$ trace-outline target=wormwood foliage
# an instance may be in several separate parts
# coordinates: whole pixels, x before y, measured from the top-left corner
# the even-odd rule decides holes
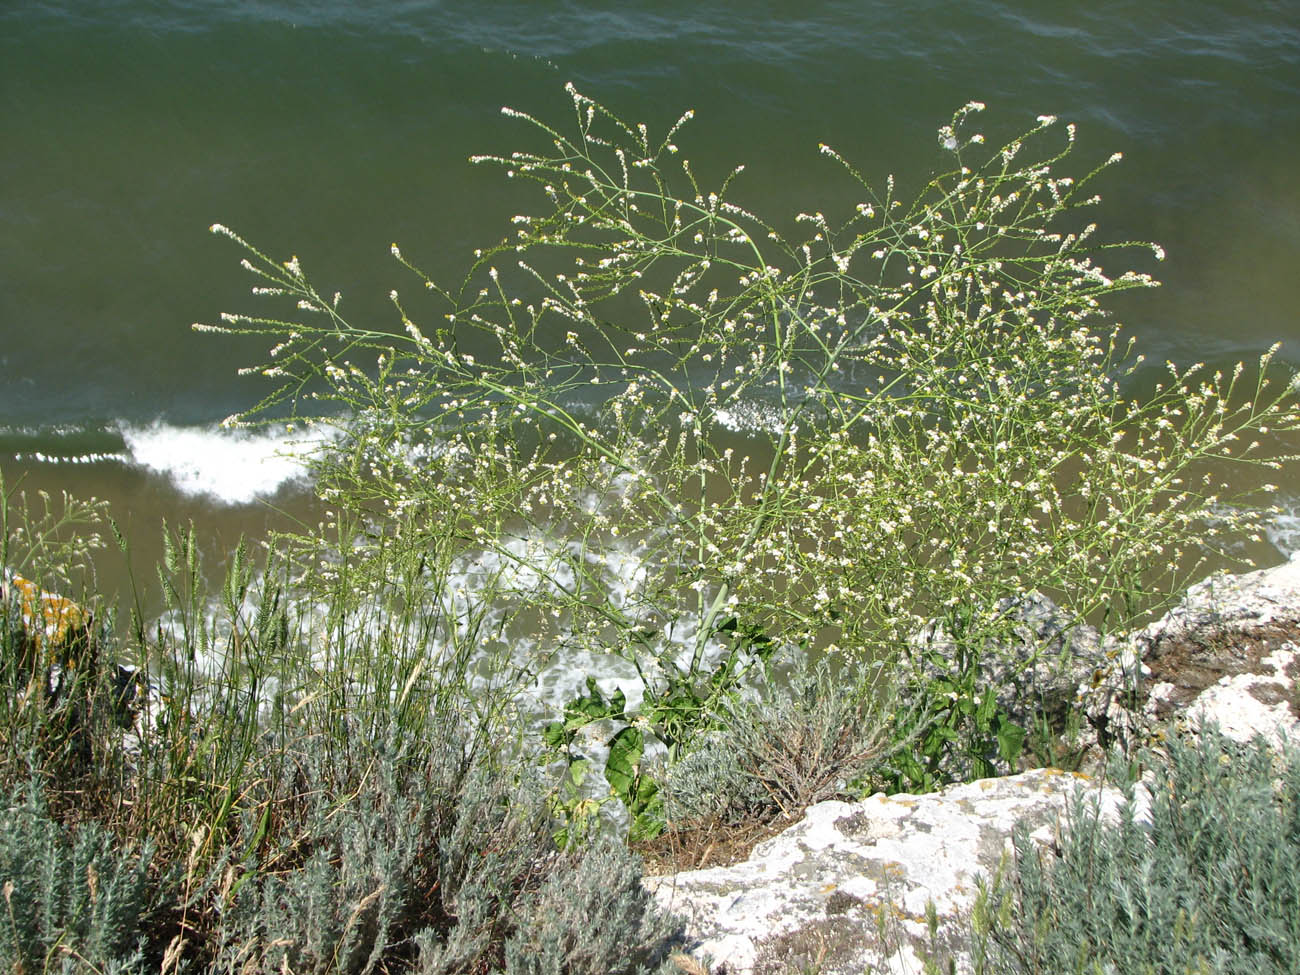
[[[142,962],[148,916],[156,906],[148,873],[153,850],[120,849],[111,833],[96,823],[83,824],[74,831],[66,830],[52,818],[38,789],[6,789],[0,796],[0,969],[14,973],[53,970],[99,972],[134,971]]]
[[[443,742],[426,754],[401,746],[379,756],[360,781],[342,783],[322,767],[312,779],[325,787],[304,799],[303,808],[257,863],[227,859],[211,871],[194,903],[217,922],[210,942],[212,972],[265,972],[366,973],[399,969],[430,975],[469,973],[586,973],[667,971],[668,946],[679,936],[676,921],[659,912],[641,885],[639,864],[625,848],[599,843],[577,853],[559,854],[551,841],[546,807],[526,767],[491,767],[460,752],[455,728],[442,727]],[[322,750],[306,757],[312,764],[327,759]]]
[[[97,658],[79,658],[73,694],[39,696],[13,652],[34,646],[22,613],[0,607],[7,638],[0,647],[0,970],[6,973],[347,973],[415,971],[429,975],[562,972],[568,975],[666,971],[681,930],[640,885],[640,863],[626,848],[606,842],[562,851],[554,843],[552,806],[532,754],[520,748],[518,684],[507,662],[484,659],[481,619],[446,590],[448,566],[429,551],[410,564],[383,548],[346,558],[351,546],[335,541],[327,570],[300,551],[258,564],[241,544],[216,592],[206,584],[194,531],[167,531],[157,577],[168,611],[148,628],[136,612],[122,634],[106,629]],[[149,668],[132,674],[131,697],[108,698],[107,676],[129,652]]]
[[[1263,434],[1297,426],[1290,384],[1276,379],[1267,354],[1250,367],[1147,369],[1104,305],[1115,293],[1156,284],[1146,273],[1109,267],[1136,250],[1164,257],[1155,245],[1102,243],[1088,213],[1099,202],[1093,184],[1120,156],[1071,174],[1076,129],[1043,115],[1026,135],[994,150],[972,126],[983,105],[967,104],[938,133],[945,168],[912,199],[898,198],[892,178],[878,186],[827,145],[820,154],[859,201],[842,217],[811,210],[780,221],[735,203],[743,166],[712,187],[702,184],[676,144],[689,112],[657,138],[570,87],[574,116],[566,128],[506,109],[536,137],[535,149],[473,159],[539,187],[538,210],[517,215],[508,238],[476,255],[466,279],[452,288],[431,279],[393,245],[417,292],[391,295],[400,332],[348,321],[339,296],[317,289],[296,257],[281,264],[218,224],[212,229],[242,245],[260,293],[296,308],[287,318],[230,314],[206,330],[258,334],[276,343],[259,373],[275,381],[271,393],[234,423],[286,416],[342,428],[343,441],[317,459],[323,496],[416,547],[434,535],[462,553],[488,553],[508,567],[509,612],[520,647],[617,654],[635,663],[646,689],[642,718],[677,757],[770,648],[810,647],[891,661],[907,655],[908,639],[935,616],[956,621],[968,657],[996,651],[1000,601],[1036,589],[1052,595],[1069,617],[1120,628],[1179,589],[1216,538],[1252,532],[1258,515],[1238,505],[1233,466],[1278,466]],[[978,733],[1007,737],[992,715]],[[961,727],[940,743],[960,748]]]
[[[1170,742],[1168,760],[1154,760],[1145,785],[1150,791],[1149,817],[1140,816],[1131,799],[1118,823],[1106,825],[1084,799],[1076,801],[1057,854],[1039,850],[1022,830],[1016,838],[1015,869],[982,892],[974,916],[976,970],[993,973],[1170,973],[1250,973],[1255,974],[1295,972],[1300,962],[1300,756],[1292,749],[1281,759],[1259,741],[1247,748],[1208,733],[1200,743]]]
[[[559,853],[551,841],[546,807],[525,766],[489,768],[465,751],[455,729],[445,726],[439,747],[427,750],[355,741],[348,754],[331,753],[319,739],[297,741],[301,794],[278,790],[263,796],[266,815],[243,809],[218,838],[215,823],[196,823],[193,849],[182,861],[159,855],[151,843],[140,849],[120,845],[111,831],[95,821],[71,829],[50,814],[38,785],[5,793],[0,811],[0,964],[5,972],[141,972],[186,969],[214,973],[364,973],[399,970],[431,975],[557,973],[569,975],[672,971],[666,955],[680,937],[678,922],[659,911],[640,882],[640,862],[622,846],[605,839],[577,852]],[[272,762],[256,768],[272,774]]]
[[[881,772],[899,753],[918,747],[914,739],[900,734],[884,716],[891,712],[909,712],[909,707],[892,693],[898,686],[881,675],[881,664],[836,673],[826,658],[811,666],[802,660],[779,685],[764,687],[760,697],[730,699],[723,707],[721,728],[708,734],[691,752],[668,770],[665,792],[668,817],[678,823],[693,821],[731,825],[757,820],[792,819],[812,804],[880,784]]]

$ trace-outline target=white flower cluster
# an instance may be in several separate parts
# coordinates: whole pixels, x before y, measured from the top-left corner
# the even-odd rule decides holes
[[[928,618],[962,611],[975,639],[1002,599],[1038,588],[1078,617],[1125,625],[1181,584],[1212,538],[1254,526],[1257,515],[1230,504],[1243,480],[1225,470],[1274,464],[1266,434],[1298,427],[1291,382],[1272,383],[1267,365],[1226,375],[1187,369],[1136,398],[1128,382],[1143,363],[1104,312],[1110,295],[1156,284],[1145,272],[1103,270],[1083,208],[1096,205],[1088,177],[1056,175],[1075,142],[1044,114],[1031,132],[992,151],[963,126],[984,106],[969,103],[938,134],[958,162],[911,200],[898,199],[892,178],[879,190],[830,147],[820,151],[842,164],[859,202],[842,222],[819,211],[797,214],[798,241],[727,198],[738,168],[717,189],[702,188],[674,141],[688,111],[660,143],[570,87],[578,117],[572,137],[508,110],[542,131],[550,151],[475,158],[539,182],[545,210],[515,217],[508,241],[480,253],[464,286],[426,288],[446,304],[442,327],[421,329],[399,304],[401,331],[379,332],[350,325],[312,287],[296,258],[280,265],[249,248],[248,266],[274,290],[325,318],[312,324],[237,317],[227,324],[274,338],[277,361],[260,369],[283,382],[268,409],[315,395],[356,418],[347,448],[321,461],[336,502],[374,513],[452,549],[496,552],[518,567],[510,619],[530,645],[623,654],[645,665],[689,631],[686,671],[702,667],[727,620],[758,628],[777,643],[830,646],[876,656],[895,654]],[[637,552],[635,584],[613,586],[601,567],[630,547]],[[378,365],[364,370],[343,356],[372,352]],[[728,434],[747,410],[763,420]]]

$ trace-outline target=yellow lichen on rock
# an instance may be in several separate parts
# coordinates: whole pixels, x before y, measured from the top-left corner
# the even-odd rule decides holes
[[[90,615],[77,603],[66,597],[44,591],[35,583],[19,575],[6,573],[0,584],[0,596],[5,606],[15,605],[19,611],[22,625],[29,638],[37,646],[57,646],[91,625]]]

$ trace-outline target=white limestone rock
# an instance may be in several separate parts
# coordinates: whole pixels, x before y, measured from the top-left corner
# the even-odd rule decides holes
[[[1168,720],[1193,733],[1212,722],[1229,738],[1244,743],[1259,734],[1277,748],[1287,740],[1300,745],[1300,557],[1299,553],[1282,565],[1239,575],[1216,575],[1190,588],[1180,603],[1164,617],[1133,636],[1133,644],[1141,650],[1153,679],[1147,690],[1143,711],[1148,720]]]
[[[1218,573],[1190,587],[1180,602],[1161,619],[1136,634],[1136,640],[1148,655],[1160,655],[1162,646],[1190,632],[1204,632],[1211,629],[1232,630],[1260,626],[1278,621],[1290,622],[1300,618],[1300,550],[1286,562],[1277,566],[1241,574]]]
[[[1036,770],[1009,777],[980,780],[922,796],[878,794],[860,802],[826,802],[810,808],[801,822],[755,848],[747,862],[646,880],[662,906],[687,918],[692,955],[711,958],[713,975],[767,975],[812,966],[824,975],[875,970],[920,972],[919,953],[928,949],[927,904],[933,902],[938,920],[938,942],[957,959],[959,972],[969,962],[961,951],[980,874],[991,875],[1010,852],[1013,826],[1024,819],[1034,839],[1048,845],[1055,840],[1073,796],[1081,790],[1107,818],[1115,815],[1123,798],[1116,789],[1098,787],[1085,778],[1052,770]],[[880,940],[882,911],[886,941]]]
[[[1008,854],[1014,824],[1023,818],[1036,841],[1050,845],[1064,824],[1072,797],[1082,788],[1105,817],[1114,816],[1123,800],[1120,792],[1052,769],[958,785],[930,795],[877,795],[858,803],[827,802],[809,809],[803,820],[755,849],[747,862],[647,880],[662,905],[686,917],[694,955],[713,959],[713,975],[765,975],[807,969],[822,973],[921,972],[929,942],[925,906],[935,904],[940,951],[951,953],[959,972],[970,970],[962,948],[980,875],[990,876]],[[1137,745],[1152,727],[1172,723],[1193,732],[1212,721],[1230,738],[1244,742],[1259,733],[1278,746],[1286,739],[1300,745],[1300,556],[1280,566],[1236,576],[1217,575],[1193,587],[1167,616],[1123,640],[1102,642],[1086,628],[1066,636],[1049,601],[1035,595],[1014,606],[1024,648],[1048,646],[1054,694],[1067,673],[1077,682],[1072,706],[1082,711],[1092,728]],[[935,627],[920,635],[919,644],[941,643],[945,636]],[[1014,668],[1031,659],[1012,646],[1005,660]],[[1139,785],[1136,800],[1144,806],[1148,799]]]
[[[1194,732],[1209,724],[1215,724],[1225,736],[1243,744],[1260,735],[1276,750],[1288,742],[1300,745],[1300,718],[1297,714],[1297,692],[1296,675],[1300,674],[1300,649],[1293,643],[1287,643],[1280,649],[1262,658],[1258,664],[1259,672],[1228,675],[1200,693],[1185,712],[1184,722]]]

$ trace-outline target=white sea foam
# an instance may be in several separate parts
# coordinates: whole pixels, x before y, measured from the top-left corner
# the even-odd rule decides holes
[[[128,462],[129,458],[127,454],[119,452],[93,452],[71,455],[33,451],[28,453],[17,452],[12,455],[14,460],[20,463],[61,464],[72,464],[76,465],[105,463],[110,462]]]
[[[1281,555],[1288,558],[1300,549],[1300,498],[1282,498],[1277,502],[1281,510],[1269,520],[1265,526],[1265,533],[1268,540]]]
[[[147,426],[122,425],[120,432],[126,446],[127,462],[168,478],[179,491],[190,496],[205,496],[225,504],[246,504],[262,497],[269,497],[285,486],[304,483],[308,477],[307,457],[326,442],[327,434],[313,431],[289,431],[282,427],[259,430],[226,430],[215,427],[185,427],[156,422]]]
[[[733,433],[780,433],[783,421],[781,411],[776,407],[757,401],[741,401],[717,410],[713,417],[719,425]]]

